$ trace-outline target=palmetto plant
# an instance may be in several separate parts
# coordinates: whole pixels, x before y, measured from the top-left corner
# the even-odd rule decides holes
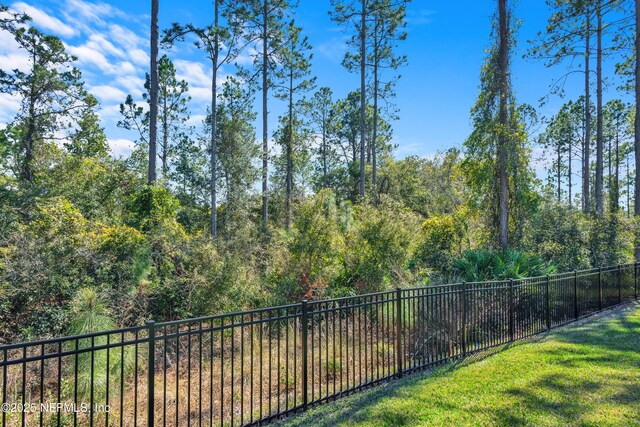
[[[79,398],[89,401],[92,386],[96,398],[101,398],[105,395],[106,387],[107,360],[109,360],[109,371],[117,377],[123,363],[125,373],[131,371],[130,367],[134,362],[133,355],[130,348],[125,348],[123,360],[119,349],[110,351],[109,359],[107,359],[107,350],[80,353],[77,358],[77,369],[69,365],[69,372],[64,376],[68,379],[64,384],[65,394],[70,395],[76,386]],[[69,331],[71,335],[81,335],[99,333],[115,329],[116,325],[110,317],[110,313],[101,295],[91,288],[83,288],[78,291],[72,303],[73,317]],[[81,338],[77,344],[78,349],[107,345],[107,335],[99,335],[92,338]],[[73,384],[76,380],[78,385]],[[115,341],[115,336],[111,343]]]
[[[453,270],[462,280],[472,282],[493,280],[516,279],[526,277],[535,277],[553,273],[556,271],[556,267],[543,261],[540,257],[509,249],[504,251],[496,252],[492,252],[485,250],[468,251],[463,254],[463,257],[453,262]]]

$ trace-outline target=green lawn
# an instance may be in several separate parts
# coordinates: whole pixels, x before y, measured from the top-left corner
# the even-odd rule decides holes
[[[554,332],[532,342],[517,345],[479,360],[445,366],[433,372],[413,376],[322,406],[283,423],[287,426],[443,426],[480,425],[545,426],[549,425],[618,426],[640,425],[640,307],[619,309]]]

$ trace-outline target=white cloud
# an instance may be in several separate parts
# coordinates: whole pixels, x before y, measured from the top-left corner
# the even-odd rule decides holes
[[[144,87],[145,80],[141,77],[128,75],[130,76],[118,76],[113,83],[124,89],[127,93],[132,95],[135,98],[140,98],[145,90]],[[144,76],[144,71],[140,74]]]
[[[115,104],[103,105],[99,108],[98,113],[104,125],[111,126],[111,129],[115,129],[118,121],[122,118],[120,111],[120,102]]]
[[[189,87],[189,94],[194,102],[202,104],[206,102],[210,102],[212,93],[210,87]]]
[[[115,157],[127,156],[134,150],[135,144],[133,141],[126,139],[109,139],[108,142],[111,149]]]
[[[206,115],[202,114],[194,114],[196,115],[192,115],[186,123],[188,125],[198,126],[202,125],[204,120],[206,119]]]
[[[176,75],[179,80],[185,80],[191,86],[206,86],[211,84],[211,69],[209,66],[205,71],[205,66],[201,63],[192,61],[182,60],[174,60],[173,62],[176,69]]]
[[[129,56],[132,61],[137,64],[141,66],[149,66],[150,61],[150,57],[144,50],[140,49],[134,49],[130,51],[130,55]]]
[[[180,80],[185,80],[189,85],[189,94],[194,102],[204,110],[205,106],[208,105],[211,99],[211,87],[212,71],[211,67],[199,62],[177,59],[173,61],[176,69],[176,77]],[[218,73],[217,80],[218,88],[221,88],[224,83],[230,76],[221,69]]]
[[[0,64],[7,64],[12,70],[17,69],[24,72],[28,71],[31,67],[31,65],[27,56],[21,53],[12,53],[8,54],[0,54]]]
[[[69,37],[75,36],[77,34],[76,30],[61,21],[34,7],[22,2],[16,2],[10,8],[20,13],[25,13],[31,17],[36,25],[42,29],[51,31],[59,35]]]
[[[145,39],[139,36],[131,30],[120,25],[116,24],[110,24],[108,30],[111,38],[115,43],[116,45],[129,52],[141,48],[148,49],[148,41]]]
[[[105,54],[110,55],[116,56],[124,59],[128,56],[125,51],[116,47],[112,42],[107,39],[104,35],[95,33],[97,34],[91,34],[86,44],[87,47],[98,50]]]
[[[115,68],[117,69],[117,74],[137,74],[138,72],[143,73],[143,71],[136,67],[131,63],[127,61],[123,61],[125,62],[119,62],[116,66]]]
[[[20,51],[20,48],[13,35],[7,31],[0,31],[0,51],[4,53],[4,52],[9,53],[15,53]]]
[[[5,123],[10,122],[13,118],[15,114],[19,111],[20,107],[20,99],[10,94],[0,93],[0,122]]]
[[[245,66],[253,64],[255,58],[259,53],[254,46],[248,46],[247,48],[243,49],[233,62],[239,65]]]
[[[126,96],[125,92],[113,86],[105,85],[100,85],[98,86],[93,86],[89,87],[89,91],[101,101],[106,102],[124,102]]]
[[[25,51],[21,49],[18,44],[10,33],[6,31],[0,31],[0,63],[5,71],[9,69],[17,69],[21,71],[28,71],[31,67],[28,56],[27,56]]]
[[[125,17],[126,15],[118,9],[108,4],[100,2],[92,3],[79,0],[66,0],[66,8],[74,13],[79,15],[83,18],[99,24],[104,23],[102,17]]]
[[[103,53],[86,45],[80,46],[67,46],[68,52],[77,57],[79,64],[87,65],[91,65],[103,71],[113,74],[115,69],[111,62],[107,60],[107,59]]]

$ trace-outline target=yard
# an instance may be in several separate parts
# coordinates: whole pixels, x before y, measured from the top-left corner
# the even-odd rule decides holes
[[[318,408],[284,422],[283,426],[398,426],[523,425],[538,426],[561,425],[640,425],[640,307],[634,306],[609,311],[525,343],[519,343],[494,354],[475,357],[463,362],[444,366],[434,371],[408,377]]]

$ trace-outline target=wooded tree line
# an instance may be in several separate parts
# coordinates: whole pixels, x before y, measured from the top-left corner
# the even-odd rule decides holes
[[[562,80],[585,74],[585,95],[565,103],[552,118],[539,117],[534,106],[519,104],[510,73],[518,38],[516,10],[509,0],[497,0],[486,60],[480,72],[479,97],[471,110],[472,132],[461,149],[450,149],[431,157],[394,158],[393,124],[401,114],[394,104],[398,79],[409,60],[401,51],[407,35],[407,0],[331,0],[329,15],[350,37],[342,66],[355,76],[353,90],[341,98],[329,87],[318,87],[313,68],[313,46],[294,18],[298,2],[285,0],[213,1],[209,26],[180,22],[161,29],[157,21],[161,3],[151,0],[150,64],[141,101],[130,95],[122,101],[118,126],[130,132],[136,145],[129,157],[113,158],[98,113],[98,102],[85,88],[82,75],[60,39],[35,29],[29,17],[3,6],[0,30],[10,33],[28,57],[29,70],[0,70],[0,90],[21,99],[21,108],[0,133],[0,255],[0,332],[2,340],[64,333],[88,294],[96,295],[115,325],[133,325],[147,319],[172,319],[310,298],[333,297],[408,285],[514,277],[624,262],[633,259],[639,186],[636,177],[639,143],[634,105],[615,98],[604,102],[602,55],[620,57],[616,70],[622,93],[636,84],[636,6],[628,0],[550,0],[549,26],[527,45],[526,55],[558,70],[559,80],[552,84],[549,96],[562,95]],[[211,67],[211,98],[202,124],[193,121],[189,83],[178,78],[171,55],[184,44],[192,44]],[[538,146],[549,153],[547,183],[536,175],[531,161]],[[564,58],[584,58],[583,68],[563,71]],[[276,102],[282,107],[283,115],[272,121],[268,116]],[[595,57],[595,83],[590,64]]]
[[[220,0],[213,3],[213,24],[201,28],[188,24],[175,23],[160,34],[157,27],[158,2],[152,2],[151,71],[147,80],[145,100],[150,107],[136,105],[130,96],[121,107],[122,116],[121,127],[139,132],[138,147],[148,153],[148,183],[155,183],[158,152],[162,163],[162,178],[170,184],[167,165],[170,150],[179,158],[181,149],[195,150],[196,143],[178,145],[179,137],[169,129],[176,120],[188,121],[189,115],[184,106],[189,97],[187,83],[176,80],[174,67],[167,55],[162,56],[158,67],[158,46],[162,45],[168,52],[178,43],[190,42],[203,51],[213,70],[211,84],[211,105],[204,125],[209,131],[209,145],[200,147],[200,157],[208,157],[208,178],[198,177],[199,189],[191,187],[192,192],[210,192],[211,234],[215,240],[218,233],[218,203],[222,177],[226,174],[224,164],[219,161],[223,145],[218,130],[222,104],[244,97],[245,110],[251,111],[255,94],[261,96],[262,139],[261,156],[262,226],[265,232],[269,225],[270,189],[279,186],[281,177],[284,190],[284,220],[287,230],[291,225],[292,197],[309,189],[330,188],[344,192],[345,198],[365,197],[365,187],[369,187],[371,201],[376,202],[378,159],[390,153],[391,128],[388,121],[395,119],[396,113],[392,100],[399,68],[407,63],[406,57],[397,53],[398,43],[406,38],[406,0],[333,1],[331,15],[333,19],[352,35],[349,44],[352,49],[345,56],[343,64],[348,71],[360,73],[360,87],[343,100],[336,101],[330,88],[317,88],[311,71],[312,47],[293,18],[297,3],[282,1],[233,2]],[[274,147],[269,147],[268,111],[273,98],[285,102],[287,113],[278,119],[279,127],[273,134],[280,153],[273,157]],[[236,76],[221,86],[236,85],[220,96],[218,74],[222,66],[232,67],[240,54],[251,54],[254,63],[248,67],[236,66]],[[322,178],[317,164],[314,173],[298,175],[313,160],[321,164]],[[330,183],[330,175],[342,175],[341,182]],[[182,138],[191,138],[192,130],[180,133]],[[179,181],[186,185],[187,176],[176,176]],[[279,169],[269,174],[269,164]],[[159,133],[156,128],[158,121],[162,127]]]
[[[582,57],[583,69],[572,68],[561,75],[552,87],[553,91],[561,93],[564,84],[571,74],[584,74],[584,96],[563,106],[557,116],[553,118],[543,138],[543,144],[558,155],[553,168],[558,184],[564,167],[569,185],[569,203],[573,203],[571,191],[574,158],[580,161],[578,172],[581,176],[581,207],[585,213],[594,212],[601,216],[607,203],[604,190],[606,185],[610,196],[609,209],[618,210],[620,201],[620,165],[624,163],[633,150],[629,140],[634,138],[632,125],[635,114],[635,106],[627,105],[616,98],[604,104],[603,97],[603,56],[616,56],[620,59],[615,71],[622,77],[621,92],[630,92],[629,81],[624,77],[630,74],[629,64],[635,62],[634,35],[631,30],[635,27],[635,3],[628,1],[580,1],[582,2],[550,3],[553,11],[546,32],[540,32],[529,53],[532,57],[543,58],[548,66],[558,66],[567,60]],[[595,77],[596,101],[594,106],[591,95]],[[595,76],[591,70],[594,56],[596,64]],[[594,130],[592,119],[595,115],[596,126]],[[628,170],[625,180],[632,179]],[[562,153],[566,153],[566,160],[562,161]],[[608,177],[605,181],[605,169],[608,169]]]
[[[632,216],[631,200],[637,200],[638,192],[630,193],[636,174],[635,151],[640,148],[635,130],[635,106],[614,98],[604,104],[604,83],[603,57],[617,58],[616,73],[622,95],[638,84],[635,74],[631,75],[631,65],[636,63],[636,19],[638,15],[636,2],[620,0],[566,0],[562,1],[547,1],[550,13],[547,27],[529,42],[525,57],[544,61],[545,65],[558,71],[559,77],[551,83],[549,96],[558,95],[564,98],[564,88],[568,80],[581,73],[584,78],[584,96],[564,104],[556,115],[548,119],[538,118],[532,107],[518,105],[512,92],[510,80],[510,48],[515,45],[516,22],[513,9],[503,1],[499,1],[494,26],[494,43],[481,74],[481,94],[472,112],[474,132],[466,143],[468,155],[467,165],[476,175],[473,184],[480,185],[483,179],[489,182],[482,192],[495,216],[491,221],[497,228],[496,234],[502,248],[514,241],[508,238],[509,230],[519,230],[522,224],[518,208],[526,205],[531,179],[527,178],[530,158],[527,128],[542,119],[546,127],[538,137],[538,143],[552,160],[547,167],[549,190],[554,192],[558,203],[566,203],[571,207],[575,203],[574,196],[579,195],[579,204],[584,214],[603,218],[606,206],[614,214],[622,207],[626,208],[627,216]],[[625,205],[620,206],[623,193],[626,197]],[[591,94],[595,85],[595,106]],[[580,186],[576,186],[575,176],[579,177]],[[595,58],[595,74],[592,66]],[[583,62],[576,68],[580,58]],[[592,122],[595,115],[595,129]]]

